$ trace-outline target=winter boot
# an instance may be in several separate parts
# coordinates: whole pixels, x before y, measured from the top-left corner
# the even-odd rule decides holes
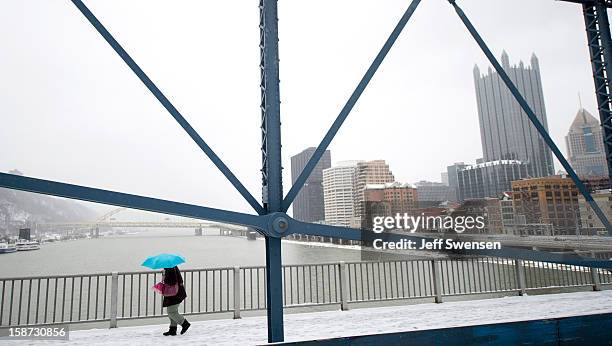
[[[183,323],[181,325],[182,328],[180,334],[184,334],[189,328],[191,324],[185,319]]]
[[[177,327],[175,326],[170,326],[168,331],[163,333],[164,336],[172,336],[177,335]]]

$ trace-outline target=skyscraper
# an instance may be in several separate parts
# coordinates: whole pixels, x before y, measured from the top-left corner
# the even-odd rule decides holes
[[[297,196],[293,204],[293,217],[298,220],[308,222],[316,222],[324,220],[324,204],[323,187],[322,183],[323,179],[323,170],[331,166],[331,155],[328,149],[323,155],[306,181],[303,187]],[[291,158],[291,167],[292,183],[294,183],[317,148],[311,147],[292,157]]]
[[[380,184],[393,183],[395,180],[393,175],[389,168],[389,165],[383,160],[375,160],[371,161],[359,162],[356,167],[354,184],[355,186],[354,203],[355,211],[352,226],[356,227],[360,227],[362,214],[362,203],[364,200],[364,191],[367,184]]]
[[[323,183],[324,201],[325,219],[326,223],[337,226],[343,226],[347,227],[351,225],[351,221],[354,215],[354,201],[355,189],[354,180],[358,161],[343,161],[332,167],[323,170]]]
[[[489,69],[487,74],[482,75],[479,68],[475,65],[474,73],[481,138],[484,161],[513,160],[519,160],[527,165],[527,172],[530,177],[542,177],[554,174],[552,153],[497,73]],[[510,66],[508,54],[504,51],[502,55],[502,66],[508,74],[535,113],[540,122],[548,131],[546,112],[544,102],[539,64],[537,57],[533,54],[531,58],[531,66],[525,66],[522,61],[517,65]]]
[[[573,168],[579,176],[583,177],[592,176],[608,176],[608,172],[601,127],[597,119],[582,107],[576,115],[565,138],[567,147],[568,159]]]

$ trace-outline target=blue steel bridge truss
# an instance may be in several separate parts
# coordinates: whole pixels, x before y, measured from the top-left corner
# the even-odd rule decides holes
[[[0,187],[51,195],[129,208],[252,227],[262,234],[266,241],[266,265],[268,340],[273,343],[284,340],[282,293],[281,250],[281,239],[293,233],[321,236],[352,240],[366,239],[365,231],[355,229],[302,222],[289,217],[286,213],[310,174],[350,113],[418,6],[421,0],[412,1],[344,106],[289,192],[283,197],[281,154],[277,0],[260,0],[261,103],[262,165],[262,203],[260,204],[123,48],[81,0],[71,0],[78,9],[130,68],[163,106],[251,206],[257,214],[248,214],[105,190],[15,175],[0,173]],[[530,107],[489,49],[467,17],[454,0],[449,0],[459,17],[542,137],[573,180],[581,193],[611,234],[612,228],[606,217],[553,141]],[[581,257],[575,254],[557,254],[507,247],[497,250],[473,250],[474,255],[494,256],[612,269],[612,262]],[[592,57],[601,54],[599,60],[593,62],[596,82],[606,84],[601,89],[597,89],[601,115],[602,102],[608,102],[607,118],[602,118],[607,144],[612,138],[609,107],[610,103],[609,82],[604,64],[612,60],[605,59],[612,51],[608,50],[597,53],[601,47],[610,48],[608,25],[607,30],[607,42],[590,43]],[[588,28],[589,20],[607,20],[607,13],[602,8],[610,6],[609,2],[573,1],[582,3],[585,8],[592,6],[596,13],[585,13]],[[418,240],[423,239],[412,235],[391,233],[382,235],[389,240]],[[602,27],[597,26],[596,34],[601,36]],[[598,73],[605,77],[598,81]]]
[[[584,1],[582,4],[587,36],[587,40],[591,61],[600,121],[603,131],[603,139],[607,162],[608,171],[611,183],[612,181],[612,89],[610,83],[610,78],[609,74],[612,69],[612,42],[610,35],[610,26],[607,14],[607,8],[612,7],[612,2],[608,0],[597,2],[590,2]]]

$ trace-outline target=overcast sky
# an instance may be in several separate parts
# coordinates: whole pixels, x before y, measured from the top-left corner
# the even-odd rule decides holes
[[[240,211],[251,209],[69,0],[2,0],[0,14],[0,103],[0,172],[16,168],[30,176]],[[86,4],[259,200],[261,188],[258,1],[154,0],[87,0]],[[331,146],[333,162],[352,159],[386,159],[399,182],[415,182],[423,179],[437,181],[447,165],[459,161],[472,162],[482,156],[472,70],[476,63],[486,72],[488,64],[446,0],[424,0]],[[318,143],[410,2],[409,0],[281,0],[279,4],[281,99],[285,193],[290,187],[290,156]],[[540,60],[549,127],[553,138],[565,153],[564,137],[578,108],[578,92],[586,109],[597,115],[583,19],[580,5],[547,0],[458,0],[498,58],[505,48],[512,63],[527,62],[534,51]]]

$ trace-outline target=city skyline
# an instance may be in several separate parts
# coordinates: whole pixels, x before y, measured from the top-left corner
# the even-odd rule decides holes
[[[110,50],[69,4],[53,2],[34,3],[7,1],[1,33],[6,53],[0,59],[6,117],[0,130],[1,172],[16,168],[31,176],[241,211],[250,211],[249,207],[189,140],[182,137],[181,131]],[[93,10],[195,127],[255,196],[260,199],[260,154],[256,148],[261,140],[259,132],[252,130],[260,125],[259,91],[258,9],[219,3],[211,7],[191,0],[171,7],[152,1],[148,6],[148,16],[142,17],[140,5],[130,2],[90,1]],[[395,169],[398,181],[436,180],[447,164],[458,161],[473,162],[480,150],[471,68],[476,64],[486,69],[485,59],[445,2],[427,2],[419,9],[330,148],[338,157],[370,159],[384,156]],[[330,4],[328,13],[316,13],[314,4],[286,3],[279,9],[282,90],[283,164],[288,168],[290,156],[303,148],[317,144],[407,4],[394,0],[380,6],[368,2],[340,1]],[[534,50],[538,52],[551,134],[561,148],[580,91],[586,109],[596,110],[594,92],[582,15],[574,4],[498,0],[464,5],[498,56],[505,47],[515,59],[527,60]],[[374,144],[375,138],[365,136],[377,127],[385,127],[388,140]],[[317,18],[321,26],[314,31],[303,31],[310,18]],[[440,24],[433,32],[427,18],[440,17]],[[351,15],[339,22],[333,14],[348,10]],[[236,26],[225,22],[227,12],[237,17]],[[521,17],[523,24],[517,28],[509,18]],[[222,54],[211,54],[208,47],[222,47]],[[441,138],[458,144],[450,146],[436,143]],[[125,167],[119,174],[102,168]],[[546,13],[547,30],[538,30]],[[446,54],[428,54],[439,49],[442,43]],[[289,169],[284,169],[284,181],[290,181]],[[150,28],[149,20],[164,24]],[[206,35],[222,29],[225,35]],[[452,91],[441,94],[443,84]]]
[[[612,283],[612,176],[602,176],[600,141],[604,144],[608,169],[612,174],[612,41],[608,16],[612,0],[510,1],[335,0],[234,2],[141,0],[84,0],[31,2],[8,0],[0,14],[2,117],[0,131],[0,253],[9,265],[1,266],[0,326],[15,343],[141,344],[163,341],[206,344],[377,344],[436,343],[475,345],[491,340],[495,343],[604,343],[612,337],[612,291],[604,292]],[[565,136],[571,89],[591,92]],[[119,220],[115,216],[126,209],[163,217],[154,221]],[[75,200],[106,205],[107,212],[97,218]],[[557,143],[559,138],[584,176],[578,177]],[[597,118],[587,115],[596,101],[604,136],[597,139]],[[569,174],[556,170],[552,151]],[[353,159],[331,166],[333,157]]]

